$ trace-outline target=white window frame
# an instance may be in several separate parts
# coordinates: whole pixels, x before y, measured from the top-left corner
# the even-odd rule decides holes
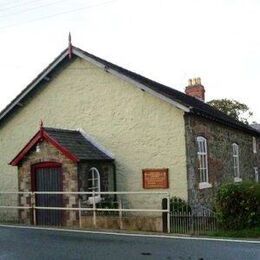
[[[87,181],[88,179],[88,185],[90,180],[92,183],[92,187],[88,187],[88,191],[91,192],[94,190],[94,192],[100,192],[101,190],[100,178],[100,174],[97,168],[95,167],[93,167],[88,170]],[[101,201],[101,197],[100,194],[96,194],[98,195],[88,197],[88,202],[89,204],[93,204],[95,200],[95,203],[99,203]],[[95,187],[95,181],[97,181],[97,185]]]
[[[197,153],[199,165],[198,167],[199,177],[199,189],[203,189],[212,187],[213,186],[209,183],[208,168],[208,157],[207,144],[207,140],[206,138],[202,136],[198,136],[196,139],[197,145]]]
[[[256,137],[253,137],[253,153],[256,154],[257,152],[257,146]]]
[[[255,177],[255,182],[257,182],[258,184],[259,180],[259,172],[258,167],[254,167]]]
[[[240,175],[240,169],[239,152],[239,145],[237,143],[233,143],[232,145],[233,161],[233,165],[234,181],[237,182],[241,182],[242,180],[242,179]]]
[[[36,153],[40,153],[41,149],[40,148],[40,144],[39,143],[37,144],[35,149]]]

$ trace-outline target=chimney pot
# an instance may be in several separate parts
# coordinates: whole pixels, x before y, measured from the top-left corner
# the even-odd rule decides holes
[[[201,85],[201,78],[199,76],[197,79],[197,85]]]
[[[189,79],[188,84],[188,85],[185,89],[185,94],[189,95],[198,99],[202,101],[205,101],[205,91],[204,87],[201,83],[201,78],[199,77],[191,79]]]

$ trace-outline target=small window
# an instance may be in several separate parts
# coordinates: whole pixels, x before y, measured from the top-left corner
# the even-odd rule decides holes
[[[257,153],[257,146],[256,139],[257,138],[253,137],[253,153]]]
[[[40,151],[40,146],[41,145],[37,144],[35,149],[36,153],[39,153]]]
[[[199,165],[198,169],[199,175],[200,185],[199,183],[199,188],[204,188],[211,187],[211,185],[209,185],[208,170],[208,162],[207,145],[207,141],[204,137],[200,136],[198,136],[197,139],[197,152]]]
[[[255,180],[258,184],[259,180],[259,174],[258,167],[254,167],[255,176]]]
[[[234,143],[232,144],[233,156],[233,164],[234,176],[234,180],[237,182],[241,181],[240,173],[239,162],[239,148],[238,144]]]
[[[100,175],[98,169],[94,167],[92,167],[88,172],[88,191],[91,192],[100,192]],[[96,194],[95,196],[91,196],[88,198],[88,202],[91,204],[93,204],[95,198],[95,203],[101,202],[100,201],[100,194]]]

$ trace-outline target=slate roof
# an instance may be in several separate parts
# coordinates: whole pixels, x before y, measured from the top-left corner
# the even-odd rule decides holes
[[[252,124],[251,123],[251,127],[252,127],[260,132],[260,124],[256,123]]]
[[[116,65],[78,48],[73,46],[72,51],[75,57],[75,52],[77,52],[81,57],[85,56],[90,58],[98,63],[103,65],[106,69],[111,69],[126,77],[146,86],[148,88],[161,95],[186,107],[190,110],[189,114],[191,114],[215,121],[230,127],[238,129],[249,133],[255,135],[260,135],[260,133],[254,128],[250,126],[238,121],[207,104],[203,102],[184,93],[164,85],[133,72]],[[52,70],[62,64],[70,62],[66,54],[68,53],[68,47],[46,68],[4,109],[0,112],[0,124],[11,112],[15,112],[17,108],[26,98],[30,98],[33,96],[34,90],[41,82],[46,80],[46,71],[51,75],[52,71],[48,72],[50,69]]]
[[[44,127],[44,129],[48,134],[51,137],[57,141],[60,145],[64,147],[77,157],[80,161],[85,160],[105,160],[111,161],[114,159],[111,157],[103,151],[102,151],[83,135],[80,131],[74,130],[69,130],[53,128]]]
[[[210,119],[229,126],[231,127],[240,129],[249,132],[253,134],[260,134],[255,129],[243,123],[238,121],[207,104],[206,103],[177,90],[164,85],[133,72],[118,66],[114,64],[100,58],[94,55],[84,51],[78,48],[74,47],[77,50],[81,52],[95,60],[103,64],[108,68],[110,68],[148,87],[158,93],[170,99],[190,108],[190,113]]]

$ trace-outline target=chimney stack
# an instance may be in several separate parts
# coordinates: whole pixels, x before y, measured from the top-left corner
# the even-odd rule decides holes
[[[189,79],[188,84],[189,85],[185,88],[185,92],[186,94],[196,98],[204,102],[205,100],[205,91],[204,87],[201,83],[201,78],[192,78],[194,79]]]

